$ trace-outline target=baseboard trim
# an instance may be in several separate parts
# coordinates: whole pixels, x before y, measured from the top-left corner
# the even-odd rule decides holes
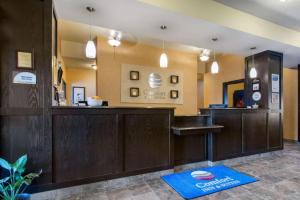
[[[300,144],[300,142],[296,140],[288,139],[284,139],[284,142],[295,143],[296,144]]]

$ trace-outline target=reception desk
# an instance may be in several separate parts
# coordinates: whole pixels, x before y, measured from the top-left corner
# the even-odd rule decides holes
[[[265,109],[201,109],[201,115],[191,116],[174,116],[174,108],[102,107],[98,108],[88,107],[53,107],[51,111],[52,121],[52,140],[43,148],[51,148],[51,159],[43,164],[50,168],[48,175],[52,178],[47,182],[39,182],[32,187],[34,192],[104,180],[173,168],[177,165],[203,161],[216,161],[259,153],[282,149],[281,113]]]
[[[234,109],[226,108],[224,109],[201,109],[201,113],[210,115],[212,118],[212,123],[224,126],[220,133],[212,135],[212,137],[208,138],[208,148],[211,148],[209,152],[208,159],[214,161],[222,160],[242,156],[266,152],[275,150],[279,150],[283,148],[282,121],[282,115],[280,111],[265,109],[246,109],[248,108]]]
[[[54,107],[52,110],[52,125],[53,129],[52,142],[52,159],[52,175],[53,179],[52,186],[61,187],[131,175],[166,169],[171,168],[172,162],[170,124],[172,123],[174,112],[174,108],[156,108],[104,107],[100,108],[84,107]]]

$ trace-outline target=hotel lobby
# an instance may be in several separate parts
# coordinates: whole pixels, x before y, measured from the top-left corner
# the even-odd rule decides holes
[[[298,107],[299,103],[300,33],[299,0],[184,0],[31,0],[1,0],[0,5],[0,73],[1,77],[0,100],[1,127],[0,140],[0,199],[9,200],[149,200],[211,199],[246,200],[300,199],[300,145]]]

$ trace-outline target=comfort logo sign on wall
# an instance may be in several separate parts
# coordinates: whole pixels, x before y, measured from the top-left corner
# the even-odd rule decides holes
[[[156,67],[150,67],[131,65],[127,64],[123,64],[121,74],[121,102],[126,103],[143,103],[147,104],[151,103],[170,104],[183,104],[183,72],[176,70],[164,69]]]

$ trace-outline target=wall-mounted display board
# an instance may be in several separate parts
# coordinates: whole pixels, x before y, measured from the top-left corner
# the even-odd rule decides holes
[[[163,69],[155,67],[136,66],[136,65],[123,64],[121,72],[121,102],[132,103],[148,103],[179,104],[183,104],[183,73],[177,70]],[[135,74],[139,74],[139,80],[133,80],[132,77],[133,73],[131,72],[135,72]],[[177,98],[174,98],[174,94],[171,99],[170,91],[177,91]],[[139,95],[133,95],[134,90],[133,92],[132,88],[139,91]],[[170,81],[172,77],[176,81]]]

